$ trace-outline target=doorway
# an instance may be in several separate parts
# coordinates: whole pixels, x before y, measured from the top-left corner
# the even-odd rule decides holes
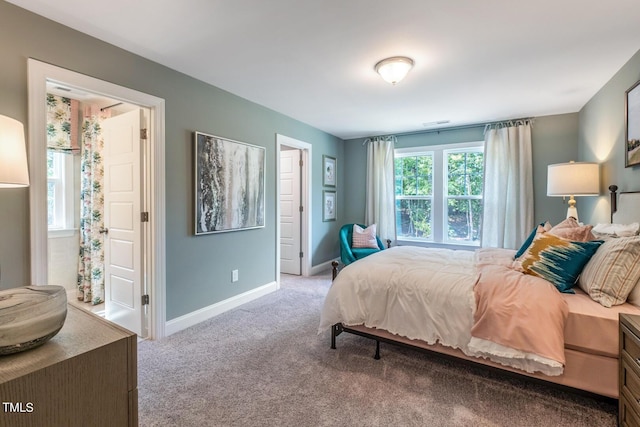
[[[46,108],[47,113],[48,239],[48,283],[65,287],[71,304],[98,314],[143,337],[148,337],[148,310],[142,299],[147,287],[143,280],[143,261],[146,257],[143,236],[146,224],[139,221],[134,213],[146,211],[145,192],[147,177],[143,174],[146,148],[140,129],[148,129],[148,109],[95,94],[81,91],[57,83],[47,82]]]
[[[139,248],[133,252],[140,255],[139,267],[130,269],[145,280],[136,285],[140,292],[135,293],[133,288],[120,285],[107,289],[105,281],[105,294],[109,294],[105,299],[122,305],[126,303],[136,310],[135,316],[141,319],[138,326],[124,319],[121,310],[105,310],[106,318],[145,337],[153,339],[164,337],[165,319],[164,296],[165,292],[164,171],[164,100],[90,77],[34,60],[29,58],[29,143],[31,170],[30,210],[31,214],[31,282],[35,285],[47,284],[49,265],[47,194],[48,185],[47,174],[46,111],[43,107],[48,85],[54,85],[69,90],[109,99],[134,111],[147,111],[142,120],[147,124],[147,139],[144,143],[138,160],[133,160],[127,167],[134,182],[144,183],[145,191],[140,193],[139,206],[133,206],[118,202],[105,215],[117,216],[119,223],[114,231],[122,231],[122,224],[142,224],[146,231],[139,234]],[[126,243],[119,246],[115,257],[109,255],[112,270],[121,264],[129,265],[136,256],[124,257],[127,253],[125,249],[134,247]],[[111,185],[127,185],[121,179],[124,175],[115,173]],[[105,246],[115,248],[109,239],[105,239]],[[131,282],[131,278],[118,274],[119,278]],[[115,237],[119,244],[125,241],[120,235]],[[137,164],[138,172],[132,169],[133,163]],[[136,135],[142,139],[143,135],[139,131]],[[129,215],[122,215],[126,211],[131,211]],[[108,224],[103,231],[107,235]],[[145,318],[149,319],[147,323],[141,321]]]
[[[277,134],[276,172],[277,178],[276,190],[278,203],[276,205],[277,227],[276,238],[276,277],[279,284],[280,273],[308,276],[311,270],[311,230],[310,226],[312,214],[311,201],[311,171],[312,148],[311,144],[292,138],[283,135]]]

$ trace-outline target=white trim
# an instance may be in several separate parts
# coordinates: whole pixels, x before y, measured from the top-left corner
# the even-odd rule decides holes
[[[49,239],[56,238],[62,238],[71,237],[75,235],[75,233],[79,230],[71,228],[66,229],[49,229],[48,232],[48,237]]]
[[[208,306],[171,320],[167,321],[165,329],[166,336],[168,336],[233,309],[276,291],[279,285],[275,281]]]
[[[461,243],[457,244],[447,243],[440,243],[436,242],[413,239],[403,238],[396,241],[396,246],[416,246],[430,248],[437,248],[457,250],[462,250],[475,251],[480,247],[476,244],[467,244]]]
[[[149,327],[149,338],[156,339],[164,337],[166,313],[165,301],[166,285],[165,198],[165,103],[163,99],[29,58],[28,63],[28,91],[30,180],[31,278],[31,283],[41,285],[47,283],[47,243],[46,166],[46,117],[44,103],[47,81],[54,82],[150,109],[152,128],[150,134],[150,174],[152,178],[149,187],[150,206],[149,207],[151,244],[147,250],[150,300]]]
[[[317,265],[314,265],[311,269],[310,275],[316,275],[321,273],[329,269],[330,270],[332,269],[332,265],[331,265],[333,261],[340,261],[340,258],[337,258],[330,260]]]
[[[75,228],[75,218],[73,209],[74,199],[74,156],[70,153],[64,153],[55,151],[51,153],[47,152],[47,157],[50,153],[53,158],[53,167],[55,172],[59,172],[54,176],[49,178],[47,170],[47,188],[49,183],[53,183],[55,186],[54,208],[53,206],[54,216],[54,224],[49,227],[49,232],[54,231],[61,231]]]
[[[276,260],[276,278],[279,287],[280,267],[280,238],[281,234],[280,223],[280,197],[281,193],[280,186],[280,156],[282,145],[296,148],[302,150],[302,159],[303,163],[301,184],[302,190],[301,203],[304,208],[302,218],[301,231],[301,246],[303,254],[301,272],[303,277],[311,275],[311,266],[312,250],[311,248],[312,236],[311,226],[312,222],[312,175],[311,171],[312,159],[312,145],[308,143],[289,137],[280,134],[276,134],[276,144],[277,148],[276,155]]]

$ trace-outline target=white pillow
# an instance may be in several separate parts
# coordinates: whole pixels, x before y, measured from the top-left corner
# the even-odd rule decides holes
[[[373,224],[364,229],[355,223],[353,226],[352,247],[355,248],[372,248],[377,249],[379,248],[376,237],[376,224]]]
[[[640,235],[631,237],[623,237],[611,239],[604,242],[585,266],[579,278],[579,287],[589,294],[592,299],[607,307],[624,303],[640,279]]]
[[[595,233],[602,234],[615,235],[619,237],[628,237],[632,236],[637,235],[640,228],[640,224],[636,222],[629,224],[598,224],[594,226],[592,231]]]

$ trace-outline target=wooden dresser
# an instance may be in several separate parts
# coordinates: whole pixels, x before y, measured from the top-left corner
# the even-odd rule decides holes
[[[619,366],[620,370],[619,387],[619,425],[627,427],[640,427],[640,316],[625,314],[620,314],[620,362]]]
[[[0,357],[0,427],[48,426],[138,426],[137,368],[137,338],[135,334],[79,308],[68,306],[67,318],[63,327],[58,334],[42,346],[20,353]]]

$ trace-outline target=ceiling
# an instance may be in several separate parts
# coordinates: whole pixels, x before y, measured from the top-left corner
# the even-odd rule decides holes
[[[345,139],[375,135],[394,134],[508,119],[576,112],[640,49],[640,0],[585,1],[581,0],[501,0],[268,0],[118,0],[102,1],[80,0],[8,0],[14,4],[152,60]],[[411,73],[395,87],[383,81],[372,68],[381,59],[399,55],[410,56],[416,63]]]

